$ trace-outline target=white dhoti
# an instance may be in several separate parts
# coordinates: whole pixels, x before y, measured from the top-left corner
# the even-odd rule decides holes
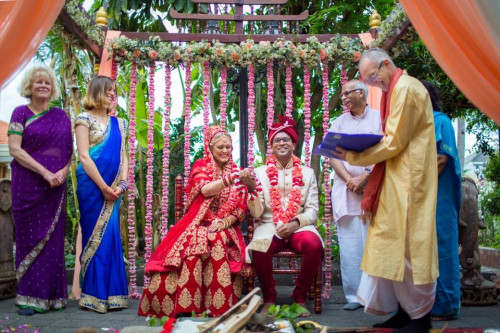
[[[361,280],[362,272],[360,268],[363,254],[368,225],[363,224],[360,216],[345,215],[337,221],[338,236],[340,255],[340,264],[343,289],[346,299],[348,303],[358,302],[356,295]]]
[[[407,314],[413,319],[421,318],[431,310],[435,300],[436,283],[417,285],[413,284],[412,269],[411,265],[407,258],[405,260],[405,271],[403,281],[400,282],[377,277],[371,276],[363,272],[360,285],[357,296],[366,313],[378,315],[386,315],[394,312],[398,310],[398,303]]]

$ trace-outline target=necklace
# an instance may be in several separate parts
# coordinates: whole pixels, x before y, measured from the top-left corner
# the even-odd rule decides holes
[[[274,155],[269,155],[266,162],[267,168],[266,172],[271,185],[270,194],[270,204],[273,215],[273,221],[275,225],[282,223],[287,223],[296,216],[300,205],[301,195],[301,187],[304,185],[300,159],[295,156],[292,156],[293,161],[292,178],[292,188],[289,197],[288,205],[285,208],[282,202],[282,195],[278,183],[278,175],[277,160]]]

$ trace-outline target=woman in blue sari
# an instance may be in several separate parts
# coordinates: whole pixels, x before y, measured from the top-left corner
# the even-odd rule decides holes
[[[458,247],[458,225],[461,200],[461,171],[453,126],[448,116],[441,112],[441,106],[438,89],[434,86],[427,82],[422,82],[429,92],[434,111],[434,120],[438,159],[438,188],[436,212],[436,224],[438,243],[439,275],[436,288],[436,298],[431,313],[431,319],[436,320],[447,320],[456,319],[460,312],[460,269]]]
[[[84,103],[85,111],[76,118],[75,125],[76,141],[80,163],[77,169],[77,193],[81,215],[82,246],[80,282],[82,287],[82,294],[79,302],[80,306],[103,314],[109,309],[126,308],[128,301],[128,293],[120,231],[119,209],[122,195],[129,185],[126,180],[128,164],[125,153],[126,124],[124,120],[108,115],[116,98],[114,81],[108,77],[98,76],[90,81]]]

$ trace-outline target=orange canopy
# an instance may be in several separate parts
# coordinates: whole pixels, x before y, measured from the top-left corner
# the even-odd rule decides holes
[[[428,49],[440,66],[463,93],[475,106],[498,124],[500,123],[500,1],[472,0],[400,0],[410,20]]]

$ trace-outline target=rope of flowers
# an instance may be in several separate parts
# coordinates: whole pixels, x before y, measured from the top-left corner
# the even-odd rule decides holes
[[[208,62],[204,62],[203,65],[203,76],[204,80],[203,85],[203,105],[204,109],[203,116],[204,123],[203,124],[203,134],[205,137],[206,130],[208,129],[209,125],[209,116],[210,112],[209,101],[210,77],[210,63]]]
[[[224,129],[226,129],[227,115],[227,69],[225,65],[224,65],[221,70],[220,75],[221,75],[220,96],[220,126]]]
[[[305,130],[304,134],[305,148],[305,165],[310,168],[311,154],[310,144],[311,136],[311,128],[310,130],[311,122],[311,109],[310,102],[311,104],[310,85],[310,72],[306,65],[304,68],[304,118]]]
[[[292,94],[292,69],[291,65],[288,61],[286,64],[285,89],[286,87],[286,111],[285,115],[290,118],[292,118],[292,109],[293,105]]]
[[[111,78],[116,82],[118,71],[118,69],[116,59],[114,54],[113,53],[112,59],[111,74]],[[116,109],[116,103],[112,110],[110,113],[111,116],[115,116],[117,112]]]
[[[254,139],[255,117],[255,71],[254,67],[251,62],[248,66],[248,131],[249,135],[248,150],[248,165],[251,171],[253,168],[255,159],[254,150]]]
[[[267,70],[267,83],[268,87],[267,96],[267,128],[270,129],[274,121],[274,75],[273,70],[274,66],[273,61],[269,60],[268,59],[266,68]],[[267,149],[267,154],[268,156],[272,154],[272,143],[268,140]]]
[[[185,131],[184,154],[184,188],[186,188],[189,177],[191,164],[190,163],[190,143],[191,135],[190,131],[191,115],[191,61],[188,61],[186,65],[185,74],[185,103],[184,108],[185,116],[184,133]],[[186,202],[186,193],[184,193],[183,201]]]
[[[162,190],[161,217],[162,215],[161,234],[161,238],[164,238],[168,231],[168,217],[169,195],[169,157],[170,151],[169,132],[170,122],[171,100],[171,68],[169,64],[165,63],[165,101],[164,124],[164,136],[163,159]]]
[[[137,83],[136,78],[136,64],[134,60],[131,65],[130,84],[130,105],[129,128],[129,161],[128,180],[129,184],[128,201],[128,216],[127,220],[128,224],[128,253],[130,280],[129,285],[130,293],[129,298],[139,299],[141,296],[137,290],[136,278],[135,245],[135,171],[136,157],[135,153],[136,131],[136,87]]]
[[[347,72],[345,68],[344,64],[342,64],[341,71],[341,86],[343,87],[347,82],[348,81]],[[349,112],[349,110],[342,102],[343,113],[345,113]]]
[[[324,270],[326,278],[324,292],[322,296],[325,298],[330,298],[332,276],[331,269],[332,269],[331,250],[331,227],[330,223],[331,219],[331,203],[330,196],[331,198],[330,187],[330,165],[328,159],[324,158],[323,163],[323,170],[324,178],[323,182],[325,199],[324,219],[323,221],[325,229],[325,235],[326,241]],[[323,130],[325,136],[328,131],[329,127],[329,75],[327,62],[324,62],[322,69],[323,95]]]
[[[152,232],[153,210],[153,164],[154,154],[153,156],[154,148],[154,127],[155,105],[155,97],[154,99],[155,87],[154,81],[155,75],[155,63],[153,62],[150,67],[149,78],[149,91],[148,114],[148,127],[147,138],[148,142],[147,153],[146,195],[145,234],[145,254],[144,258],[145,262],[149,261],[152,251]],[[146,274],[144,277],[144,285],[145,287],[149,285],[150,279]]]

